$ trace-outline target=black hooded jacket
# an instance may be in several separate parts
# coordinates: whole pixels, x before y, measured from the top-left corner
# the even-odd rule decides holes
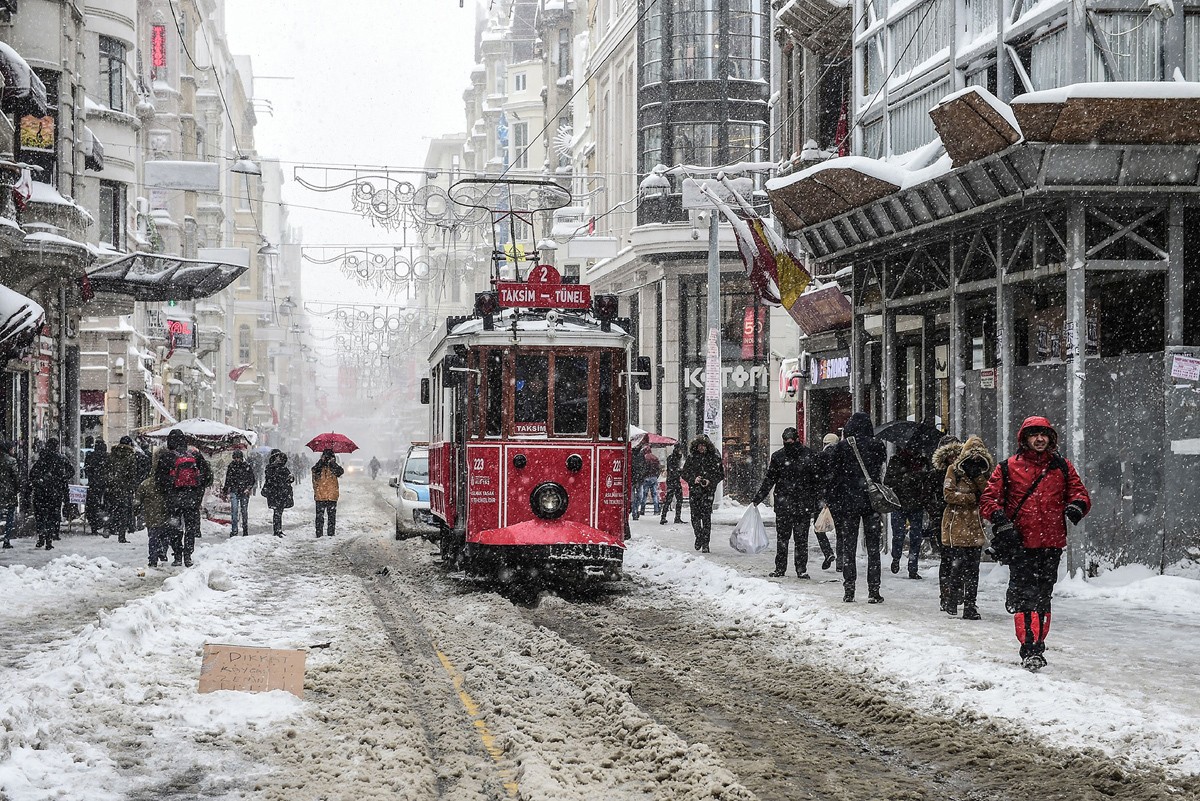
[[[774,486],[775,496],[775,505],[777,512],[787,511],[814,512],[818,509],[825,483],[825,470],[821,456],[800,443],[786,445],[772,454],[767,472],[754,499],[755,504],[763,502]]]
[[[853,437],[869,474],[874,482],[880,482],[887,454],[885,444],[874,437],[874,428],[869,416],[864,412],[855,412],[843,428],[844,438],[822,454],[826,462],[827,478],[825,499],[835,517],[874,513],[866,493],[866,483],[861,468],[848,439]]]

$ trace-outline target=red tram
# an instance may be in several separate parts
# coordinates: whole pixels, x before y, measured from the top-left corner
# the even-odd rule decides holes
[[[627,530],[629,444],[627,416],[629,386],[650,387],[649,359],[632,356],[627,322],[615,319],[616,296],[598,296],[591,301],[589,287],[576,285],[499,284],[496,291],[477,295],[474,316],[447,319],[447,332],[430,355],[431,377],[422,394],[431,405],[430,506],[440,528],[440,551],[443,561],[474,575],[515,583],[544,579],[587,581],[620,579]]]

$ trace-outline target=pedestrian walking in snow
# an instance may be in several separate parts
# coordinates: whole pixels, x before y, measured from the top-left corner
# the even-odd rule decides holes
[[[909,546],[907,565],[908,577],[912,579],[921,579],[919,572],[919,557],[924,527],[924,510],[929,483],[927,479],[930,469],[926,459],[913,447],[904,445],[889,460],[883,482],[893,489],[903,508],[889,515],[892,533],[891,544],[891,573],[899,574],[906,538]]]
[[[795,539],[794,567],[798,578],[807,579],[809,528],[819,509],[825,478],[823,463],[819,455],[799,442],[799,431],[790,426],[782,432],[783,447],[772,454],[766,474],[752,502],[756,505],[764,502],[773,488],[776,519],[777,547],[774,571],[769,576],[780,577],[786,575],[789,549],[792,539]],[[818,533],[818,540],[825,558],[821,569],[827,569],[834,560],[834,554],[826,534]]]
[[[1034,416],[1023,421],[1017,435],[1018,453],[996,466],[981,497],[981,513],[993,523],[993,547],[1000,561],[1009,563],[1010,575],[1005,608],[1013,615],[1023,666],[1032,673],[1045,666],[1045,642],[1051,623],[1051,601],[1062,553],[1067,541],[1066,520],[1076,526],[1090,510],[1090,497],[1073,464],[1057,453],[1058,435],[1046,417]]]
[[[118,543],[128,543],[127,534],[134,530],[133,495],[139,483],[137,458],[131,437],[124,435],[109,453],[107,465],[108,473],[106,483],[106,491],[109,514],[109,532],[118,534]]]
[[[240,525],[243,537],[248,535],[248,503],[255,484],[255,477],[252,469],[245,459],[242,451],[233,451],[226,473],[222,491],[230,503],[231,513],[231,529],[230,536],[236,536]]]
[[[632,449],[630,457],[630,512],[633,520],[639,519],[641,512],[641,504],[642,484],[646,476],[646,462],[644,456],[644,452],[649,446],[643,443]]]
[[[67,459],[59,453],[59,441],[52,437],[46,443],[30,471],[31,494],[37,533],[37,548],[53,549],[53,541],[59,538],[58,533],[63,507],[69,500],[68,486],[73,472]]]
[[[371,480],[375,480],[381,468],[381,462],[373,455],[368,465],[368,469],[370,474]]]
[[[844,426],[844,438],[827,451],[828,478],[825,496],[834,520],[839,551],[841,555],[845,602],[853,602],[855,598],[857,574],[856,554],[858,534],[861,525],[867,556],[867,573],[868,603],[883,603],[881,592],[881,550],[882,518],[873,508],[868,497],[867,484],[855,452],[856,447],[873,482],[880,482],[886,455],[886,445],[874,437],[874,426],[866,412],[855,412]]]
[[[828,487],[828,481],[831,453],[833,449],[841,440],[840,436],[835,433],[827,433],[822,440],[822,448],[820,454],[823,470],[826,477],[826,490]],[[833,531],[834,536],[832,541],[835,555],[835,571],[841,573],[843,569],[842,556],[839,542],[836,535],[836,527]],[[822,509],[828,509],[828,504],[822,492]],[[832,518],[832,510],[827,517]],[[823,532],[826,536],[828,540],[828,532]]]
[[[689,484],[691,522],[695,536],[695,550],[710,553],[711,525],[712,509],[718,484],[724,480],[725,473],[721,458],[706,435],[698,433],[689,444],[688,456],[681,471],[681,478]]]
[[[107,526],[107,507],[106,488],[108,453],[107,446],[103,439],[94,439],[92,451],[85,457],[84,468],[88,488],[85,504],[85,518],[93,535],[101,534],[107,539],[110,535]]]
[[[169,452],[162,448],[150,457],[150,473],[137,487],[134,492],[134,499],[140,509],[146,525],[148,534],[148,566],[152,568],[157,567],[161,561],[165,565],[168,557],[168,548],[173,545],[175,549],[174,560],[177,564],[182,563],[182,538],[179,532],[172,527],[164,498],[155,478],[157,466],[164,453]]]
[[[159,462],[153,473],[175,530],[180,532],[181,547],[173,549],[176,555],[172,566],[179,566],[181,554],[183,566],[191,567],[196,538],[200,537],[200,512],[205,489],[212,484],[212,473],[207,461],[197,449],[188,446],[185,434],[176,428],[168,432],[166,452],[159,454]]]
[[[985,540],[983,521],[979,509],[979,501],[994,466],[994,459],[979,436],[971,436],[960,446],[941,447],[934,455],[941,454],[945,467],[943,494],[946,505],[942,518],[941,533],[944,561],[950,564],[942,610],[952,616],[957,615],[959,602],[963,604],[962,619],[978,621],[981,617],[977,608],[980,557]]]
[[[675,503],[675,514],[673,523],[682,523],[681,515],[683,495],[682,491],[681,470],[686,454],[686,448],[682,442],[677,442],[666,460],[666,492],[661,511],[660,524],[666,525],[672,499]]]
[[[637,495],[637,516],[646,514],[646,504],[648,500],[652,501],[653,510],[655,515],[660,515],[661,507],[658,497],[658,483],[661,470],[661,464],[658,458],[653,453],[648,443],[643,449],[642,454],[644,465],[643,477]]]
[[[941,528],[946,506],[943,487],[945,472],[959,455],[962,449],[962,443],[957,437],[947,434],[940,439],[931,460],[935,474],[939,476],[938,491],[929,497],[926,508],[926,533],[932,532],[931,541],[941,542]],[[952,569],[952,555],[945,547],[939,547],[939,607],[944,611],[949,597],[948,587]]]
[[[292,488],[293,478],[288,468],[288,456],[280,450],[272,450],[266,464],[262,493],[273,513],[273,534],[277,537],[283,537],[282,516],[283,510],[294,505]]]
[[[326,516],[328,520],[327,534],[331,537],[335,535],[337,503],[340,495],[339,479],[344,473],[344,468],[337,462],[334,450],[326,448],[311,470],[313,491],[316,509],[315,516],[316,538],[322,537]]]
[[[4,524],[3,549],[9,549],[13,547],[10,541],[12,530],[16,522],[16,513],[20,498],[23,481],[18,462],[12,455],[12,444],[4,441],[0,446],[0,512],[3,516]]]

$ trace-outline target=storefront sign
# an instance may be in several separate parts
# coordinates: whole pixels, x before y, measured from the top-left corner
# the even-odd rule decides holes
[[[195,350],[195,337],[193,323],[188,320],[167,319],[166,325],[170,348],[174,350]]]
[[[724,391],[735,392],[751,392],[769,389],[768,366],[740,363],[723,365],[720,370],[721,378],[720,386]],[[703,368],[684,368],[684,388],[707,389],[707,370]]]
[[[590,286],[586,285],[557,284],[500,283],[497,286],[500,307],[509,308],[548,308],[553,309],[562,308],[585,309],[591,306]]]
[[[741,351],[742,358],[748,360],[760,358],[764,355],[766,343],[765,326],[768,310],[764,307],[760,307],[748,306],[744,309]]]
[[[827,358],[815,357],[813,361],[813,378],[811,382],[815,385],[830,380],[848,378],[850,373],[850,356],[840,356]]]
[[[1196,381],[1200,381],[1200,359],[1177,354],[1172,358],[1171,377],[1177,379]]]
[[[782,359],[778,376],[778,392],[781,400],[795,399],[801,390],[802,376],[799,359]]]

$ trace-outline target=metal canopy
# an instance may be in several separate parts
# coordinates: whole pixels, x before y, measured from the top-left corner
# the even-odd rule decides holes
[[[1049,144],[1025,142],[999,153],[967,164],[928,181],[890,194],[823,222],[788,232],[801,239],[807,252],[819,260],[839,260],[872,252],[887,252],[901,242],[908,248],[920,234],[943,235],[946,227],[984,215],[1002,216],[1066,193],[1097,197],[1163,193],[1200,194],[1200,145],[1144,145]]]
[[[139,301],[153,302],[173,300],[193,300],[208,297],[224,289],[247,270],[247,266],[204,260],[196,260],[158,254],[137,253],[119,258],[86,275],[93,290],[129,296]]]

